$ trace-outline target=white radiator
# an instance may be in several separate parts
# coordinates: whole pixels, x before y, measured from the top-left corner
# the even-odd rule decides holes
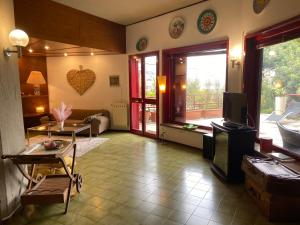
[[[112,104],[111,105],[112,110],[111,120],[111,129],[120,130],[129,130],[129,126],[128,109],[128,104],[126,103],[114,103]]]

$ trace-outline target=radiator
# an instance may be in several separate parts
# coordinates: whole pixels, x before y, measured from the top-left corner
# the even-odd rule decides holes
[[[112,110],[111,120],[111,129],[118,130],[129,130],[129,126],[128,109],[128,104],[126,103],[114,103],[112,104],[111,105]]]

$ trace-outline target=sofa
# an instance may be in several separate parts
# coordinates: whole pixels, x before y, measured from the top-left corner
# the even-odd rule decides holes
[[[110,126],[110,115],[108,110],[100,109],[102,110],[97,110],[77,109],[72,109],[72,113],[69,117],[65,122],[65,125],[69,124],[80,123],[89,123],[91,124],[92,136],[96,136],[107,130]],[[41,122],[42,124],[47,123],[52,120],[54,120],[54,117],[50,114],[49,116],[43,117],[41,118]],[[89,134],[89,130],[85,130],[80,133],[81,134]]]

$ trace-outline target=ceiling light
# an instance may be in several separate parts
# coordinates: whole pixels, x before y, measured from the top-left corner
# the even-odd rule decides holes
[[[94,53],[92,52],[89,54],[92,56],[94,56]]]
[[[66,53],[64,53],[64,56],[68,56],[68,54]]]
[[[49,50],[49,46],[47,45],[46,44],[44,48],[46,49],[44,50]]]

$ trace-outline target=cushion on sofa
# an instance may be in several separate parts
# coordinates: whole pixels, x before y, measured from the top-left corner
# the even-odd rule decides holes
[[[68,119],[84,120],[85,118],[90,116],[93,115],[100,114],[100,112],[103,116],[107,116],[109,119],[109,111],[103,109],[99,110],[94,110],[78,109],[72,109],[72,113]]]
[[[90,122],[94,119],[97,119],[101,121],[100,118],[101,115],[102,117],[103,113],[99,113],[97,114],[92,115],[85,117],[87,118],[84,118],[83,122],[86,123],[92,123]]]

